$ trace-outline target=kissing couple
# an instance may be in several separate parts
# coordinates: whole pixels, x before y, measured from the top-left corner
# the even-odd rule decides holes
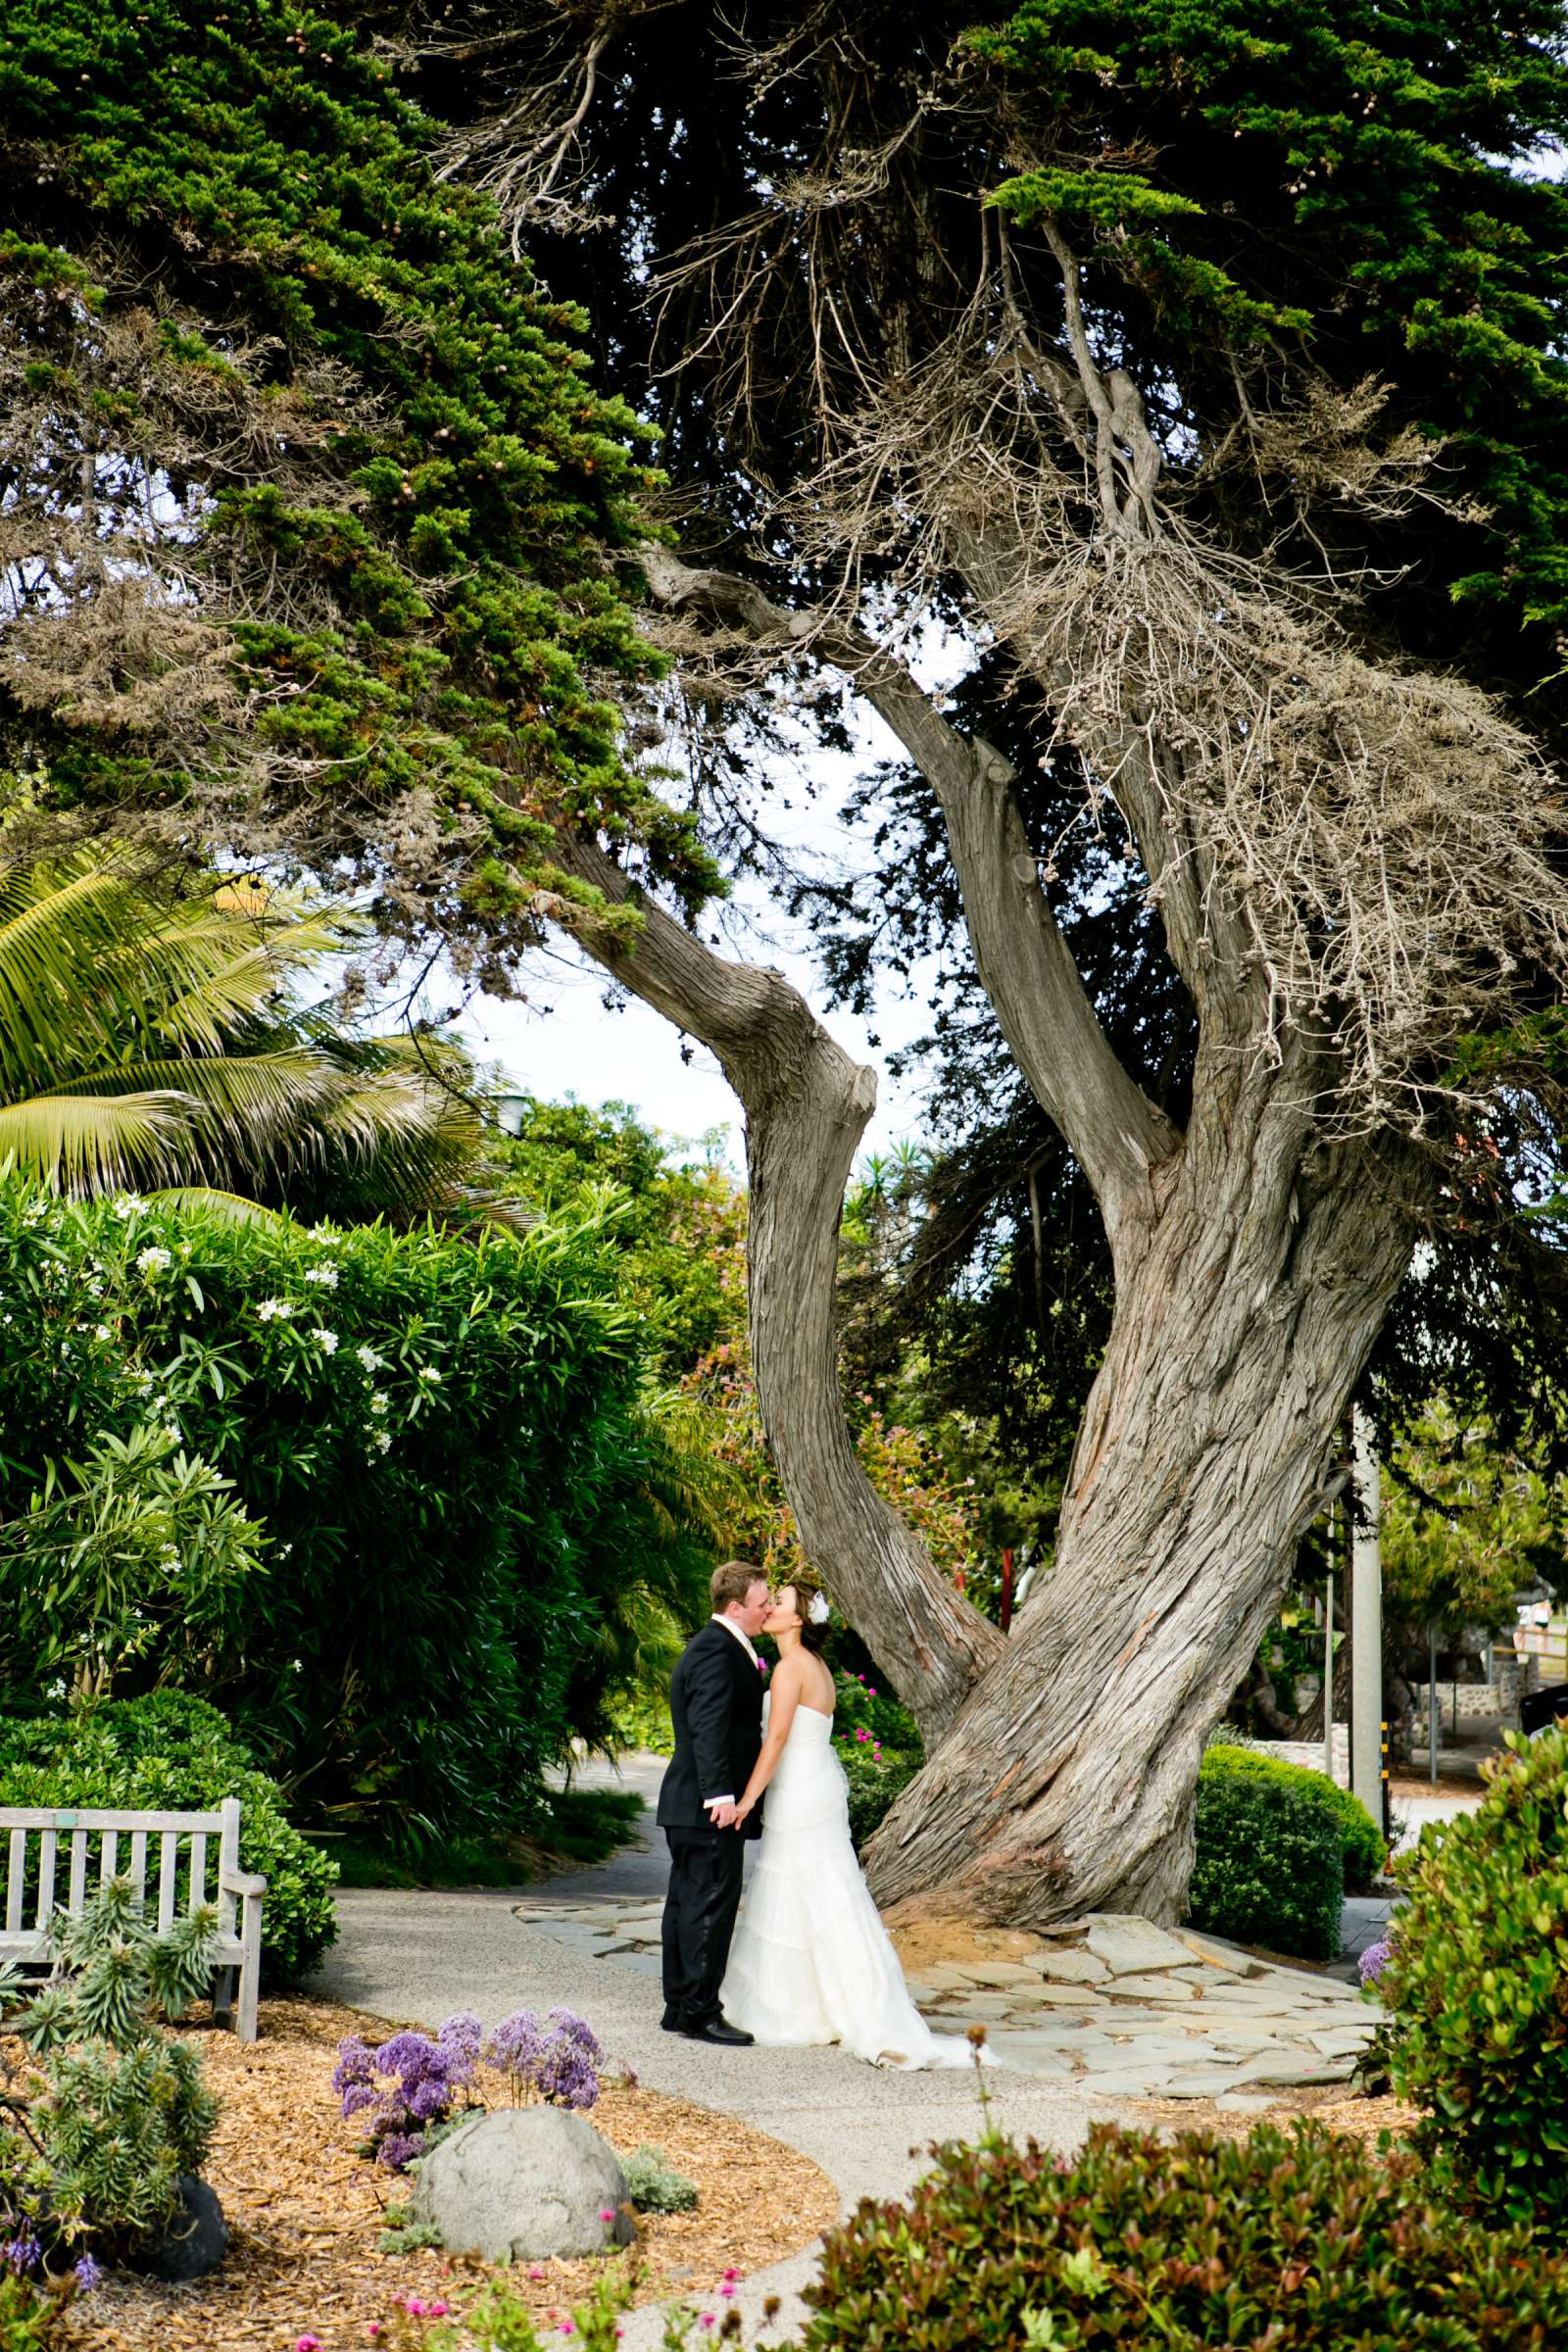
[[[967,2040],[932,2034],[908,1996],[901,1967],[857,1861],[851,1838],[846,1776],[832,1744],[835,1682],[822,1654],[832,1611],[815,1579],[803,1572],[773,1592],[758,1567],[733,1560],[712,1572],[710,1619],[687,1642],[670,1681],[674,1750],[660,1791],[657,1816],[670,1851],[670,1878],[662,1924],[664,2030],[726,2046],[838,2044],[868,2062],[909,2068],[967,2065],[972,2057]],[[763,1633],[778,1645],[771,1681],[753,1644]],[[742,1903],[745,1843],[761,1838],[756,1867]]]

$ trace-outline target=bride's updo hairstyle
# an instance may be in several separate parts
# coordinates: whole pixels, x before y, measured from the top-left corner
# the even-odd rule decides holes
[[[830,1608],[821,1587],[808,1571],[783,1579],[795,1592],[797,1611],[801,1619],[801,1637],[803,1644],[811,1653],[820,1655],[825,1648],[831,1622]]]

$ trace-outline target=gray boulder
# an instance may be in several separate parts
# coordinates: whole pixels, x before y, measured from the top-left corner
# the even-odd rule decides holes
[[[580,2257],[630,2242],[634,2233],[625,2180],[613,2152],[602,2135],[577,2113],[543,2105],[477,2115],[444,2139],[417,2166],[409,2210],[410,2222],[435,2228],[446,2249],[499,2263]],[[615,2215],[610,2224],[600,2218],[607,2209]]]
[[[165,2282],[188,2282],[207,2276],[224,2259],[230,2233],[219,2199],[209,2184],[198,2177],[181,2174],[178,2180],[178,2200],[173,2215],[157,2237],[145,2242],[127,2262],[127,2266]]]

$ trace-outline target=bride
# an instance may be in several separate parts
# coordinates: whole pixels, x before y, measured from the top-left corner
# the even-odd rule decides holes
[[[851,1840],[846,1777],[831,1743],[836,1686],[821,1654],[830,1611],[824,1595],[805,1578],[779,1588],[761,1630],[775,1640],[779,1653],[764,1705],[764,1741],[737,1811],[738,1828],[768,1792],[758,1863],[743,1900],[720,1995],[724,2015],[760,2044],[799,2045],[834,2042],[869,2062],[912,2069],[967,2065],[973,2054],[965,2038],[934,2035],[913,2007],[896,1955],[859,1870]]]

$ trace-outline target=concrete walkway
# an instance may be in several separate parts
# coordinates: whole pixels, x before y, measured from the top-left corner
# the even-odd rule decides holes
[[[902,2194],[924,2168],[928,2141],[972,2135],[980,2121],[974,2078],[966,2072],[914,2074],[873,2069],[832,2048],[724,2051],[662,2033],[657,1924],[665,1883],[664,1853],[649,1813],[634,1842],[601,1866],[520,1891],[349,1890],[338,1895],[340,1937],[317,1982],[328,1996],[397,2020],[431,2027],[461,2008],[491,2020],[518,2007],[569,2006],[586,2015],[605,2045],[649,2086],[738,2117],[804,2152],[830,2176],[847,2210],[863,2194]],[[1068,2153],[1098,2116],[1137,2124],[1143,2096],[1213,2098],[1242,2111],[1264,2109],[1291,2084],[1344,2080],[1375,2016],[1343,1983],[1304,1971],[1270,1967],[1208,1938],[1172,1936],[1145,1922],[1117,1917],[1047,1940],[1026,1960],[926,1970],[910,1988],[940,2031],[986,2023],[993,2061],[986,2071],[994,2120],[1007,2132]],[[796,2295],[815,2266],[810,2250],[744,2282],[742,2314],[755,2330],[767,2293],[784,2298],[772,2339],[787,2340],[803,2314]],[[658,1758],[630,1759],[612,1783],[651,1797],[663,1767]],[[651,2310],[628,2321],[624,2352],[645,2352],[660,2341],[662,2320]]]

